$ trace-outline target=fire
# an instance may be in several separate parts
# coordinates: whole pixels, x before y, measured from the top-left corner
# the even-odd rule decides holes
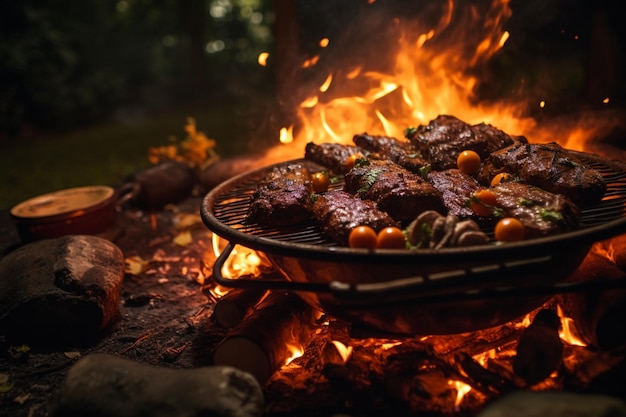
[[[305,350],[304,349],[301,345],[293,343],[287,343],[287,347],[290,353],[290,356],[286,359],[285,364],[288,365],[294,360],[300,357],[304,354]]]
[[[383,134],[403,139],[405,128],[427,123],[440,114],[452,114],[469,123],[489,123],[512,135],[524,135],[532,142],[545,143],[553,140],[573,150],[584,150],[592,137],[599,134],[600,125],[608,129],[611,121],[588,123],[584,120],[570,121],[573,125],[563,126],[564,122],[542,123],[541,127],[533,118],[522,115],[531,103],[510,102],[486,103],[477,100],[476,91],[483,81],[474,73],[505,47],[512,35],[503,27],[512,14],[509,0],[494,0],[487,10],[480,10],[478,5],[463,5],[450,0],[438,12],[438,22],[432,24],[432,11],[414,21],[408,18],[395,18],[388,23],[400,34],[396,45],[389,45],[389,51],[396,51],[388,70],[375,71],[353,62],[336,62],[336,68],[325,75],[316,88],[303,92],[297,110],[297,131],[293,133],[294,125],[280,130],[280,143],[294,145],[285,150],[283,145],[268,150],[268,163],[302,156],[302,144],[311,141],[332,141],[350,144],[354,134],[365,131],[371,134]],[[325,37],[319,41],[322,52],[304,61],[300,67],[306,71],[317,66],[331,47],[331,39]],[[372,61],[385,59],[384,53],[371,57]],[[545,97],[538,105],[542,109],[547,106]],[[292,140],[284,140],[288,128]]]
[[[457,380],[450,380],[447,384],[454,386],[457,391],[457,395],[454,403],[455,409],[459,408],[466,394],[472,390],[471,386],[461,381]]]
[[[353,350],[353,346],[347,346],[341,342],[336,340],[333,340],[332,342],[342,359],[344,363],[347,362],[351,355]]]
[[[557,313],[561,319],[562,328],[559,334],[560,338],[567,343],[574,346],[579,346],[583,347],[588,345],[578,336],[578,332],[575,326],[574,320],[568,317],[566,317],[560,305],[557,305]]]

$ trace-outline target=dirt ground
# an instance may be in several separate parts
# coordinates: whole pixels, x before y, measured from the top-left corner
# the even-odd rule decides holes
[[[57,394],[69,369],[78,359],[91,353],[108,353],[122,356],[140,362],[170,368],[190,368],[209,364],[211,348],[223,337],[222,329],[211,325],[212,300],[201,283],[201,261],[209,248],[210,232],[204,227],[199,216],[200,198],[190,199],[152,215],[138,209],[125,210],[119,214],[117,225],[103,234],[119,246],[135,271],[125,275],[118,318],[99,340],[80,346],[66,346],[62,349],[48,350],[44,347],[21,346],[9,345],[4,339],[0,340],[1,353],[0,364],[0,385],[0,417],[41,417],[50,415]],[[2,249],[5,254],[19,244],[19,240],[5,212],[2,219]],[[211,331],[201,331],[207,326],[211,327]]]

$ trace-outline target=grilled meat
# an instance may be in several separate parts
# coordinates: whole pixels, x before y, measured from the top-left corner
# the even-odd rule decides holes
[[[370,153],[364,149],[354,145],[347,145],[336,143],[325,143],[317,144],[310,142],[305,145],[305,159],[319,164],[328,168],[331,173],[338,174],[344,174],[348,169],[346,165],[346,160],[352,155],[356,154],[365,157]]]
[[[312,189],[309,170],[301,164],[290,164],[277,167],[267,174],[252,195],[252,200],[247,213],[247,221],[274,227],[293,225],[311,218],[311,197]]]
[[[412,172],[417,173],[421,173],[424,169],[429,167],[429,163],[421,157],[420,152],[412,146],[412,144],[406,141],[401,141],[395,138],[379,135],[369,135],[365,133],[354,135],[353,142],[358,146],[372,152],[369,158],[384,159],[388,159],[394,162]]]
[[[348,245],[348,238],[351,230],[355,227],[361,225],[368,225],[378,232],[385,227],[390,226],[398,226],[398,223],[386,213],[378,209],[375,203],[370,200],[363,200],[353,195],[342,190],[334,190],[315,195],[312,207],[312,212],[314,217],[322,226],[325,233],[343,245]]]
[[[472,150],[478,153],[482,160],[491,153],[512,144],[516,141],[527,142],[524,137],[512,137],[491,125],[483,123],[470,125],[453,116],[447,115],[441,115],[427,124],[407,129],[406,136],[415,148],[420,151],[423,158],[430,162],[433,170],[441,170],[456,168],[456,161],[458,154],[464,150]]]
[[[558,144],[554,143],[540,144],[517,143],[495,152],[485,159],[478,177],[479,182],[486,184],[497,174],[501,172],[506,172],[517,177],[522,181],[536,186],[550,192],[565,195],[581,207],[598,203],[604,195],[607,185],[600,172],[587,166],[572,154],[568,152]]]
[[[555,194],[534,186],[514,181],[500,183],[492,188],[497,198],[496,206],[502,210],[502,214],[506,217],[513,217],[521,221],[525,227],[525,238],[540,237],[570,231],[579,227],[579,208],[572,201],[562,194]]]
[[[475,217],[474,212],[466,204],[469,198],[481,187],[475,178],[458,169],[457,168],[441,171],[433,171],[428,174],[427,179],[441,194],[445,205],[447,209],[447,214],[457,216],[461,218]]]
[[[358,164],[345,175],[344,190],[361,198],[372,200],[377,203],[378,207],[399,222],[411,221],[420,213],[427,210],[434,210],[445,213],[445,208],[441,194],[436,188],[419,175],[411,172],[389,160],[381,160],[371,159]]]

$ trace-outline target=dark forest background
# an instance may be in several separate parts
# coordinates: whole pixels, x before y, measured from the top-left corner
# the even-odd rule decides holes
[[[200,129],[218,140],[221,154],[241,153],[274,140],[277,129],[289,122],[291,108],[299,99],[296,89],[304,84],[296,70],[302,61],[318,52],[317,43],[321,37],[353,36],[347,53],[361,54],[389,34],[377,24],[388,22],[396,15],[404,18],[419,14],[430,4],[438,2],[397,0],[298,0],[0,0],[0,209],[36,193],[87,183],[114,183],[145,163],[146,147],[165,141],[171,134],[181,134],[185,116],[197,117]],[[540,93],[554,98],[556,112],[567,112],[603,106],[602,99],[611,95],[611,107],[623,108],[625,92],[622,22],[617,1],[559,0],[512,0],[513,15],[505,26],[512,36],[504,49],[489,64],[488,72],[493,76],[481,86],[484,99]],[[267,66],[260,66],[256,59],[263,50],[271,53]],[[488,5],[488,0],[458,2]]]

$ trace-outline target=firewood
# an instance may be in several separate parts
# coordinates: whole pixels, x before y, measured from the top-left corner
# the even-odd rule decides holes
[[[560,319],[553,310],[543,309],[538,312],[533,321],[522,333],[517,346],[516,355],[513,359],[513,368],[516,375],[522,379],[529,385],[534,385],[542,381],[552,374],[561,365],[564,347],[559,335],[560,323]]]
[[[299,297],[292,293],[276,292],[271,291],[243,321],[229,332],[224,340],[220,342],[213,352],[212,358],[215,365],[228,365],[249,372],[262,384],[268,380],[274,372],[282,366],[292,354],[291,345],[303,348],[308,344],[313,336],[316,317],[316,310],[306,303]]]
[[[226,329],[232,328],[239,324],[253,309],[258,302],[267,294],[267,290],[241,288],[237,288],[232,290],[218,300],[214,307],[212,317],[218,325]]]
[[[612,349],[626,345],[626,335],[623,331],[623,325],[626,320],[626,289],[600,289],[596,291],[590,291],[560,295],[561,305],[566,316],[572,318],[579,335],[585,343],[604,349]],[[611,257],[600,244],[596,244],[588,254],[579,268],[568,279],[575,282],[581,282],[597,280],[626,280],[626,272],[614,262],[615,256]]]

